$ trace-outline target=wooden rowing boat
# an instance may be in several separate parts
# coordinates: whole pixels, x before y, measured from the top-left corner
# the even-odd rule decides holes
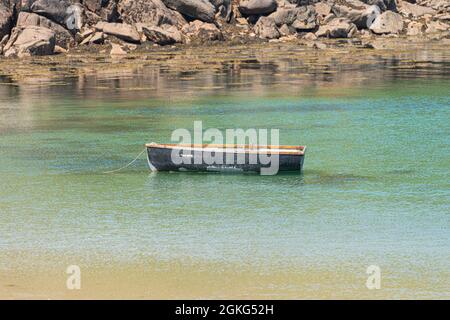
[[[222,145],[212,144],[164,144],[150,143],[145,145],[147,152],[148,163],[151,171],[213,171],[224,172],[231,171],[258,172],[264,174],[275,174],[281,171],[286,171],[301,172],[303,165],[306,146],[276,146],[234,145],[226,144]]]

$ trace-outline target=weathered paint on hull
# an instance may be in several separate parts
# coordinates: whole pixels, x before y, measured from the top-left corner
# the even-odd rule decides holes
[[[174,163],[172,156],[173,149],[158,147],[147,147],[148,165],[152,171],[200,171],[223,172],[261,172],[261,168],[269,168],[271,164],[262,164],[268,161],[262,163],[259,155],[251,155],[248,153],[240,153],[232,152],[232,156],[227,156],[231,152],[222,152],[222,164],[212,164],[206,163],[204,159],[209,159],[217,154],[211,151],[206,151],[184,152],[183,148],[177,151],[180,158],[183,152],[188,159],[190,163]],[[303,167],[304,158],[304,154],[278,154],[278,172],[301,172]],[[231,157],[233,158],[233,161],[229,161]],[[241,157],[239,162],[237,157]],[[256,158],[256,161],[252,160]]]

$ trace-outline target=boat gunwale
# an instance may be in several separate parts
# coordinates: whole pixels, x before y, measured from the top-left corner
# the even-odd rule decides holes
[[[223,152],[245,153],[252,154],[278,154],[283,155],[302,156],[305,154],[306,146],[298,146],[282,145],[278,146],[270,145],[249,145],[227,144],[168,144],[149,143],[145,144],[146,149],[147,148],[170,149],[179,148],[179,149],[188,148],[193,148],[206,149],[203,151],[208,151],[208,148],[214,148],[223,149]],[[257,151],[260,149],[265,149],[290,150],[285,152],[281,151]],[[238,151],[236,149],[243,149],[245,152]]]

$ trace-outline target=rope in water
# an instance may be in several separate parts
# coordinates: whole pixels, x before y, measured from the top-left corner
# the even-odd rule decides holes
[[[126,165],[118,169],[102,172],[105,174],[117,172],[122,170],[128,167],[134,163],[134,162],[138,160],[141,155],[146,151],[146,148],[143,148],[145,149],[141,151],[137,157]]]

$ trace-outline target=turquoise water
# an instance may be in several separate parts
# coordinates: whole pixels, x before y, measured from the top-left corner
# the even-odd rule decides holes
[[[296,93],[275,81],[263,82],[258,92],[245,86],[197,91],[189,81],[178,77],[165,98],[151,90],[141,91],[134,99],[110,83],[97,79],[97,85],[110,88],[76,90],[73,82],[61,86],[27,87],[4,85],[0,103],[3,120],[0,127],[0,252],[47,252],[64,255],[69,253],[87,257],[109,255],[123,262],[148,256],[162,260],[185,259],[223,263],[295,268],[296,264],[328,269],[337,264],[379,265],[407,279],[424,273],[438,285],[436,296],[445,296],[450,272],[450,118],[449,97],[450,79],[448,75],[439,77],[387,78],[353,86],[326,88],[327,81],[318,84],[326,89]],[[183,173],[149,173],[144,156],[129,168],[114,174],[102,173],[125,165],[140,152],[147,141],[169,142],[172,130],[179,128],[192,129],[194,120],[202,120],[204,128],[279,128],[281,144],[307,145],[303,175],[287,174],[274,176]],[[220,84],[231,83],[237,79],[227,79]],[[190,93],[183,100],[183,92]]]

